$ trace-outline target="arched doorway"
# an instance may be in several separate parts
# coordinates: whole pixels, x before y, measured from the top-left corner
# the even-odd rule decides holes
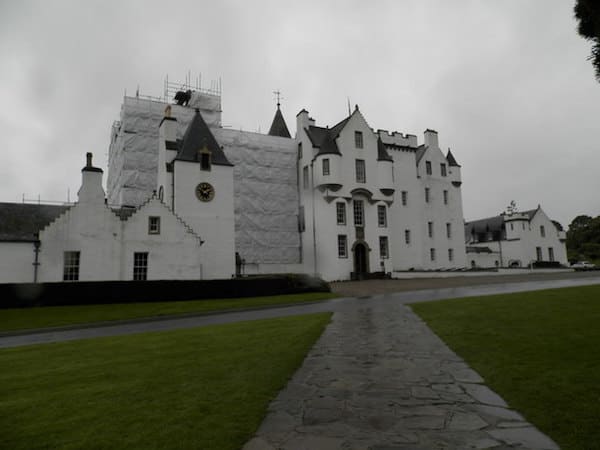
[[[353,245],[354,267],[354,273],[356,278],[361,279],[369,272],[368,255],[368,249],[365,243],[358,242]]]

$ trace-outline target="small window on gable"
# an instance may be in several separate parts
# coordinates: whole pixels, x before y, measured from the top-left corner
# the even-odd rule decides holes
[[[298,144],[298,159],[302,159],[303,155],[303,151],[302,142],[301,142],[299,143]]]
[[[545,228],[542,224],[540,227],[540,233],[541,237],[545,237]]]
[[[363,148],[363,133],[359,131],[355,131],[355,147],[358,148]]]
[[[446,165],[445,163],[441,163],[440,166],[441,175],[442,177],[446,177],[447,175],[447,170]]]
[[[432,173],[432,166],[430,161],[426,161],[426,173],[427,175],[431,175]]]
[[[200,169],[204,171],[210,171],[211,169],[211,153],[205,148],[199,151]]]
[[[150,216],[148,219],[148,233],[151,234],[160,234],[160,217],[156,216]]]

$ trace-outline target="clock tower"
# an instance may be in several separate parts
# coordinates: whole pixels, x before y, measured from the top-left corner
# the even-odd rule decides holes
[[[203,242],[199,256],[200,264],[202,269],[199,278],[230,278],[235,272],[235,237],[233,183],[233,167],[197,108],[181,140],[175,139],[176,121],[170,117],[170,108],[166,107],[165,118],[161,123],[159,131],[159,146],[158,195],[172,210],[178,216],[200,236]]]

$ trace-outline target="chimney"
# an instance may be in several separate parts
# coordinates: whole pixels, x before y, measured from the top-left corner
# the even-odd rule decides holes
[[[439,148],[438,139],[438,135],[436,131],[435,130],[427,129],[424,133],[424,145],[427,147],[435,148]]]
[[[102,187],[102,182],[103,170],[92,165],[92,153],[88,152],[86,155],[86,165],[82,170],[82,185],[78,192],[79,203],[95,203],[104,204],[105,193]]]

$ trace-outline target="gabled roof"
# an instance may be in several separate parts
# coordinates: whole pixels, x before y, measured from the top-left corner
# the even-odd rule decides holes
[[[377,160],[391,161],[393,162],[392,158],[387,151],[385,146],[380,137],[379,137],[377,142],[378,150],[378,155]]]
[[[416,153],[416,164],[418,165],[420,161],[424,155],[428,147],[424,146],[425,145],[421,145],[417,148]]]
[[[202,117],[198,109],[196,109],[196,113],[190,122],[183,137],[179,151],[175,159],[182,161],[196,162],[199,161],[198,151],[206,147],[211,152],[211,163],[214,165],[222,165],[231,166],[222,149],[217,142],[205,121]]]
[[[501,231],[504,225],[504,218],[502,215],[491,217],[468,222],[465,223],[465,235],[469,235],[479,233]]]
[[[278,104],[277,110],[274,117],[273,121],[268,134],[272,136],[278,136],[282,137],[291,138],[290,134]]]
[[[314,147],[319,149],[316,156],[323,154],[341,154],[337,145],[336,140],[342,130],[350,119],[352,117],[349,116],[343,120],[330,129],[331,128],[326,128],[314,126],[310,126],[305,130],[313,146]]]
[[[25,242],[32,242],[36,240],[36,234],[65,212],[71,206],[65,205],[46,205],[34,204],[12,203],[0,203],[0,241]]]
[[[446,159],[450,167],[461,167],[457,162],[450,150],[451,149],[449,149],[446,156]]]

